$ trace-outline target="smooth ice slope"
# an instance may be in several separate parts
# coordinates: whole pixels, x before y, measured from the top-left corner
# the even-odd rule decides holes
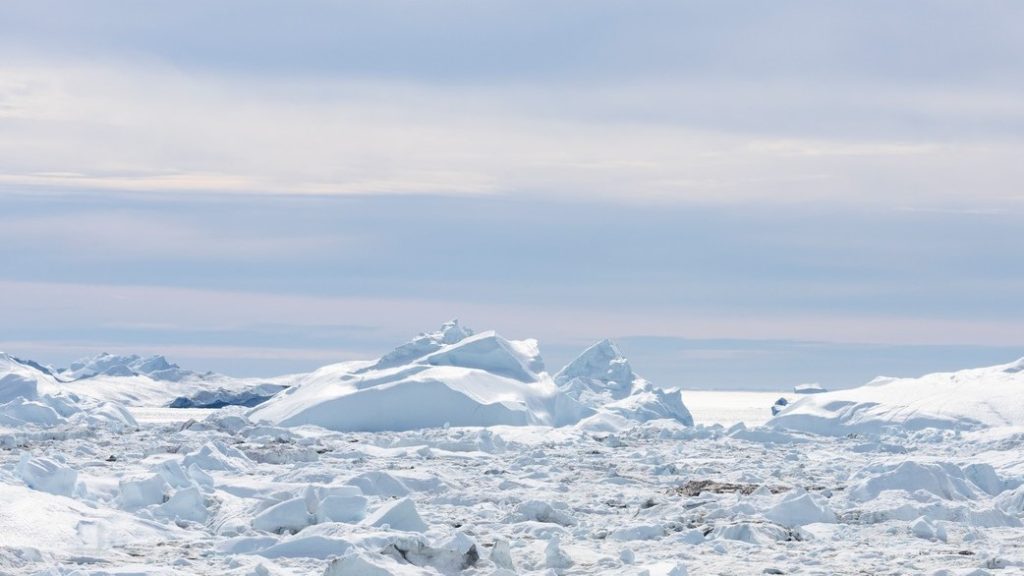
[[[859,388],[817,394],[803,398],[787,407],[769,422],[769,426],[833,435],[842,435],[852,432],[877,433],[888,427],[916,430],[927,428],[950,429],[965,429],[1024,426],[1024,358],[1011,364],[947,373],[936,373],[917,378],[879,378]]]

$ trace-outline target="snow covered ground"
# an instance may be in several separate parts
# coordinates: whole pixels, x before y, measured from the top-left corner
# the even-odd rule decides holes
[[[16,360],[0,364],[0,469],[0,574],[81,575],[134,574],[185,575],[534,575],[870,574],[1024,574],[1024,424],[1016,407],[1024,387],[1017,364],[916,379],[877,381],[860,389],[809,395],[661,390],[637,375],[611,342],[597,343],[552,376],[545,370],[533,341],[512,341],[449,324],[374,361],[339,364],[293,378],[287,391],[254,408],[171,409],[164,394],[140,395],[127,409],[114,398],[131,399],[127,387],[137,376],[104,376],[101,396],[61,388],[62,379]],[[781,395],[795,401],[771,418],[771,407]]]

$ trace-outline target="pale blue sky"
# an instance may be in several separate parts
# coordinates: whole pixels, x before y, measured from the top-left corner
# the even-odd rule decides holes
[[[5,3],[0,11],[0,263],[0,349],[54,364],[97,351],[164,352],[184,365],[246,375],[302,370],[335,360],[372,356],[451,317],[514,337],[538,337],[553,369],[594,338],[618,338],[640,372],[665,385],[781,388],[802,380],[849,386],[879,373],[906,374],[1011,360],[1024,354],[1024,268],[1019,264],[1024,228],[1024,6],[1016,2],[598,2],[580,2],[57,2]]]

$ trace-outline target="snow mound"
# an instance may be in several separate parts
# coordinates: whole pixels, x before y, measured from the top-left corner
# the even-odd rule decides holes
[[[51,554],[64,554],[88,550],[94,552],[99,549],[96,544],[113,542],[121,545],[150,547],[172,545],[183,536],[182,531],[173,526],[165,526],[144,520],[129,513],[104,508],[70,498],[34,491],[23,486],[0,484],[0,501],[5,503],[0,509],[0,524],[4,527],[2,548],[6,550],[29,549]],[[0,560],[0,572],[8,574],[41,573],[35,570],[12,570]],[[54,573],[46,569],[45,574]]]
[[[375,527],[389,527],[393,530],[412,532],[425,532],[428,527],[419,514],[413,501],[408,498],[403,498],[398,500],[386,503],[364,520],[364,525]]]
[[[851,433],[878,434],[892,427],[908,430],[937,429],[972,429],[993,427],[1024,426],[1024,363],[1024,358],[1012,364],[947,373],[936,373],[917,378],[880,378],[858,388],[808,395],[782,409],[767,425],[825,435],[845,435]]]
[[[901,490],[911,493],[918,491],[924,491],[946,500],[976,500],[987,492],[973,482],[969,476],[970,469],[965,470],[951,463],[919,463],[908,459],[894,466],[872,467],[861,472],[858,476],[863,477],[849,489],[850,497],[856,500],[865,501],[877,498],[881,492],[888,490]]]
[[[1020,516],[1024,516],[1024,484],[1014,490],[1002,493],[996,500],[996,505],[1006,513]]]
[[[764,516],[773,522],[789,528],[797,527],[815,523],[835,523],[837,519],[836,515],[829,507],[824,499],[813,496],[801,488],[790,492],[779,502],[764,512]]]
[[[706,537],[710,540],[732,540],[760,546],[769,546],[776,542],[786,542],[800,539],[800,533],[774,524],[745,521],[741,521],[732,524],[715,527]]]

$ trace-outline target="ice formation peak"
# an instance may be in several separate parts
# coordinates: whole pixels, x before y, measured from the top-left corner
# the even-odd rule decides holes
[[[443,324],[439,330],[432,332],[422,333],[409,342],[398,347],[381,357],[371,368],[376,369],[390,368],[410,363],[429,354],[437,351],[446,346],[455,344],[474,335],[474,331],[461,325],[458,319],[453,319]]]
[[[554,380],[559,389],[571,398],[590,408],[598,408],[611,402],[625,399],[635,393],[646,391],[650,388],[649,384],[633,372],[629,362],[614,343],[606,339],[592,345],[555,375]]]
[[[562,384],[577,378],[590,381],[596,381],[617,387],[624,386],[631,386],[636,377],[628,361],[612,341],[605,339],[591,346],[556,374],[555,379],[557,383]]]
[[[453,344],[458,342],[473,335],[474,330],[461,326],[458,319],[453,319],[444,323],[439,331],[433,334],[439,335],[442,343],[447,344]]]

